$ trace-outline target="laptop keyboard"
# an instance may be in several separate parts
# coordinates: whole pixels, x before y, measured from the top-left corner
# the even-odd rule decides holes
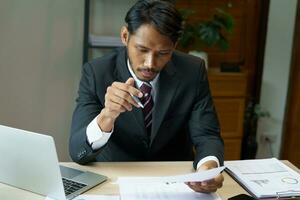
[[[66,196],[75,192],[86,186],[85,184],[77,182],[64,178],[62,178],[63,182],[64,189]]]

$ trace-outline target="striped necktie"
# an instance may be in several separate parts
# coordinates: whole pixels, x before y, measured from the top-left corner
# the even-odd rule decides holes
[[[151,134],[152,118],[153,105],[154,105],[153,99],[151,93],[152,88],[150,84],[144,83],[143,83],[140,88],[141,92],[143,93],[143,97],[141,98],[141,102],[144,106],[143,111],[145,125],[147,132],[148,136],[150,137]]]

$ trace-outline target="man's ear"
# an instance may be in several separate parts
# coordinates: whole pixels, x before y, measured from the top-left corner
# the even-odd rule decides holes
[[[124,25],[121,29],[120,35],[122,43],[123,43],[126,47],[129,40],[129,32],[127,27],[125,26]]]

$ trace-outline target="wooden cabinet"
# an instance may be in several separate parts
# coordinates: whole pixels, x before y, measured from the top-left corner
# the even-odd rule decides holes
[[[221,134],[224,140],[225,148],[225,160],[240,159],[242,136],[243,136],[243,122],[244,118],[245,102],[247,86],[247,76],[245,72],[237,73],[227,73],[221,72],[216,68],[212,68],[208,70],[208,74],[210,86],[211,91],[216,109],[220,123],[221,127]]]
[[[215,47],[199,47],[192,45],[187,48],[182,50],[187,52],[191,50],[205,51],[209,57],[209,67],[220,67],[221,63],[227,62],[236,63],[243,63],[243,68],[247,70],[247,87],[248,89],[247,94],[251,97],[256,93],[256,77],[261,71],[260,67],[257,63],[259,58],[256,54],[263,48],[259,48],[263,41],[264,36],[258,37],[261,33],[260,26],[263,26],[264,21],[260,16],[265,15],[266,9],[262,9],[264,4],[266,4],[264,7],[267,7],[268,1],[256,0],[175,0],[177,9],[186,9],[193,10],[194,14],[189,17],[189,22],[202,22],[208,19],[211,19],[214,14],[216,8],[220,8],[232,15],[234,19],[234,27],[232,33],[226,36],[229,42],[229,49],[225,52]],[[227,90],[223,92],[236,92],[231,90]],[[227,83],[231,85],[231,82]]]

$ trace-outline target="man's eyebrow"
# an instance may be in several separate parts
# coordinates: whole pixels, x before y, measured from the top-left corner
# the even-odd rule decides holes
[[[167,53],[172,51],[172,49],[162,49],[164,50],[159,50],[159,52]]]
[[[162,49],[157,51],[160,53],[168,53],[172,52],[172,49]],[[151,50],[151,49],[147,47],[142,45],[143,44],[136,44],[135,46],[138,48],[149,50]]]
[[[136,47],[145,49],[149,50],[151,49],[147,47],[140,44],[136,44]],[[166,52],[170,52],[173,50],[171,49],[161,49],[163,50],[159,50],[159,52],[168,53]]]
[[[151,48],[148,48],[140,44],[136,44],[136,47],[147,49],[149,50]]]

